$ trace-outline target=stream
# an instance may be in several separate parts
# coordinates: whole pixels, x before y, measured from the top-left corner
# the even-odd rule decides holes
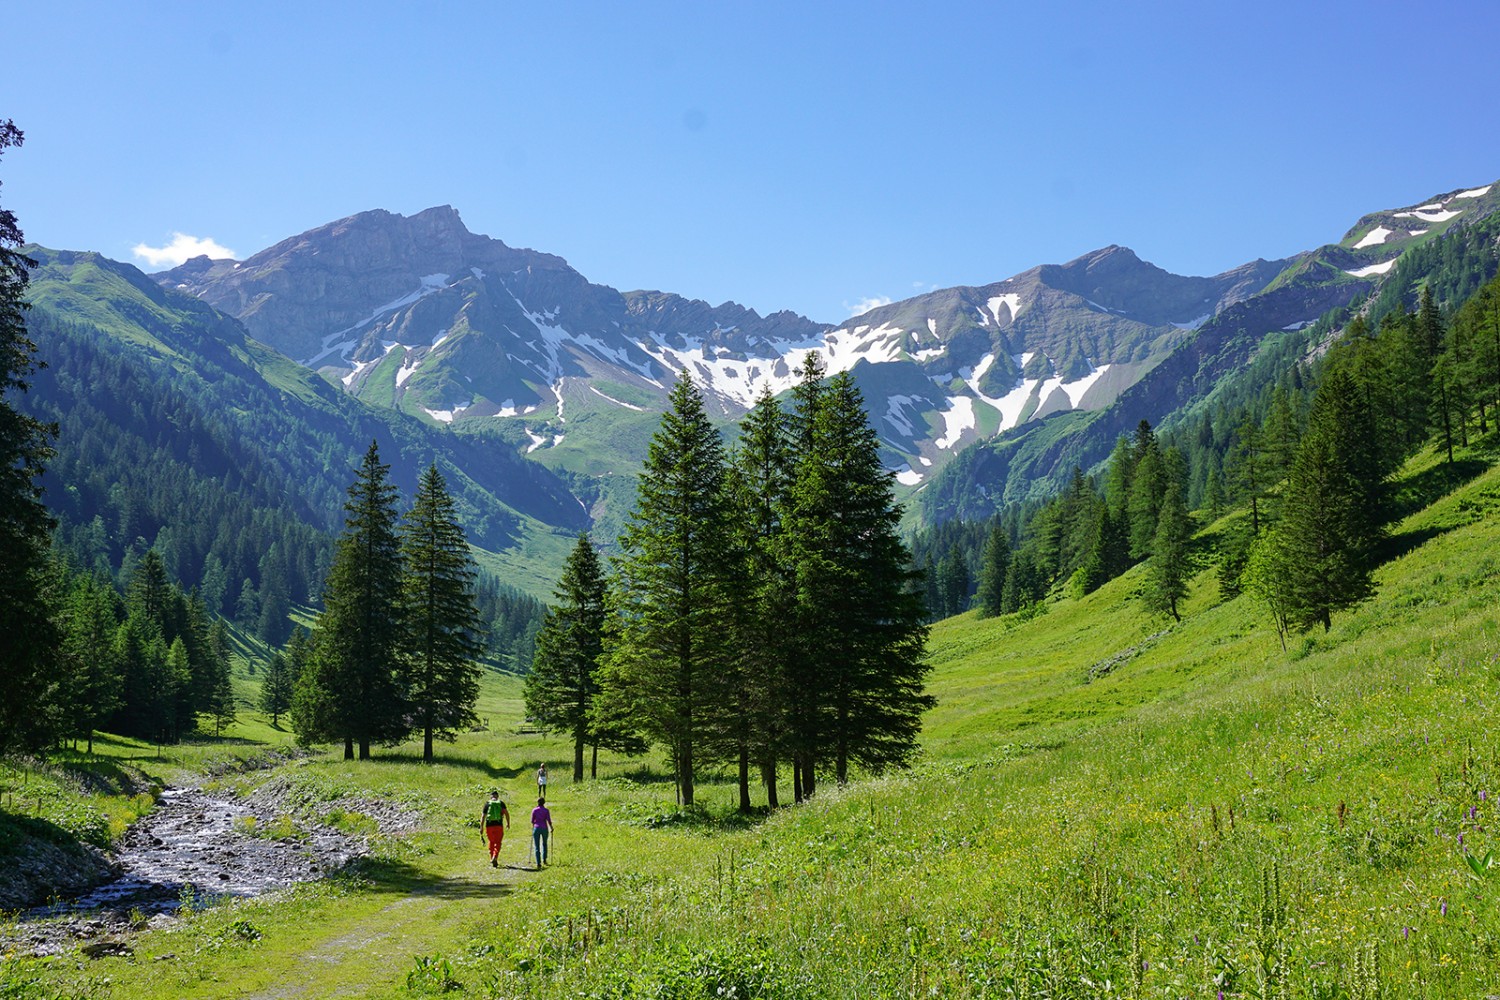
[[[174,916],[188,897],[196,907],[227,897],[249,897],[324,877],[366,851],[364,840],[324,827],[299,830],[299,837],[278,839],[250,836],[246,831],[272,823],[275,813],[248,800],[220,799],[195,788],[168,788],[162,792],[154,810],[131,828],[116,845],[113,861],[118,877],[76,897],[22,913],[18,922],[1,935],[33,955],[56,954],[87,940],[82,949],[88,955],[129,954],[129,947],[116,937],[147,922],[155,925]]]

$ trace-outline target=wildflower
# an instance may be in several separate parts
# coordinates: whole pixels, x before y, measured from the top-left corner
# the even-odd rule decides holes
[[[1408,926],[1403,926],[1403,939],[1409,939],[1410,929],[1412,929]]]
[[[1445,917],[1447,913],[1448,909],[1448,905],[1445,899],[1440,904],[1440,914]]]
[[[1482,803],[1486,800],[1486,791],[1482,790],[1479,793],[1479,798]]]

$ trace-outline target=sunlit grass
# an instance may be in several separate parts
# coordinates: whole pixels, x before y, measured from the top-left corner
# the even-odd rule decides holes
[[[942,996],[1475,997],[1492,988],[1500,921],[1494,874],[1477,862],[1497,844],[1500,749],[1495,708],[1500,683],[1500,470],[1450,489],[1430,454],[1408,469],[1429,503],[1395,526],[1374,599],[1282,649],[1264,616],[1247,598],[1224,602],[1209,568],[1194,580],[1181,624],[1143,612],[1133,572],[1082,600],[1057,599],[1030,621],[959,616],[933,629],[934,695],[918,768],[820,790],[813,803],[738,820],[727,774],[701,786],[702,810],[681,816],[659,760],[601,759],[601,780],[572,785],[570,749],[559,739],[523,731],[520,681],[487,674],[479,711],[488,726],[440,748],[437,764],[423,764],[415,744],[378,752],[372,763],[320,756],[228,779],[244,790],[274,775],[299,811],[337,810],[358,826],[359,799],[388,799],[423,816],[419,832],[376,840],[373,857],[332,882],[208,911],[139,938],[135,962],[105,961],[115,997],[255,994],[400,996],[460,984],[467,995],[500,997],[663,996],[859,997]],[[157,748],[111,740],[100,750],[150,774],[183,773],[265,750],[252,742]],[[523,872],[535,765],[548,762],[557,832],[549,871]],[[488,866],[477,828],[481,800],[499,787],[515,820],[497,873]],[[54,966],[57,984],[80,974]]]

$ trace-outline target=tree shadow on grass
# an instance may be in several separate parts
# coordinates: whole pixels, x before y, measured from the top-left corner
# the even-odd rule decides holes
[[[488,761],[479,757],[453,755],[437,752],[431,762],[426,761],[420,753],[396,752],[392,753],[375,753],[366,763],[381,765],[412,764],[438,766],[446,766],[477,771],[492,779],[513,778],[521,773],[522,769],[495,766]]]
[[[1462,486],[1470,482],[1489,469],[1490,463],[1479,459],[1466,458],[1450,463],[1440,463],[1402,481],[1397,489],[1388,498],[1386,508],[1391,522],[1395,522],[1423,509]]]
[[[1434,539],[1454,529],[1450,526],[1445,527],[1431,527],[1405,532],[1385,538],[1378,549],[1377,562],[1382,564],[1396,560],[1414,551]]]
[[[352,861],[330,877],[336,881],[347,881],[377,892],[451,900],[493,899],[511,894],[514,887],[512,883],[495,880],[457,876],[438,876],[399,860],[385,858],[363,857]],[[506,865],[521,870],[519,866]]]

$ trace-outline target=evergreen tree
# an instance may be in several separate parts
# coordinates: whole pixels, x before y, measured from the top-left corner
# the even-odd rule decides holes
[[[55,735],[47,727],[48,716],[38,708],[53,701],[55,682],[50,667],[60,636],[45,591],[51,518],[43,504],[38,479],[52,453],[48,442],[57,430],[20,412],[8,395],[28,391],[30,375],[39,367],[25,323],[25,293],[33,260],[19,251],[25,240],[12,211],[0,209],[0,568],[0,713],[0,755],[12,749],[42,747]],[[10,119],[0,121],[0,152],[23,143],[23,134]]]
[[[288,712],[291,706],[294,688],[292,670],[288,657],[278,650],[273,654],[263,676],[259,706],[263,712],[271,717],[273,728],[280,729],[280,716]]]
[[[734,566],[728,576],[730,625],[733,638],[725,677],[724,710],[715,729],[724,754],[737,764],[741,811],[750,810],[749,782],[751,766],[758,767],[770,807],[778,807],[777,763],[788,748],[789,727],[788,711],[794,640],[783,626],[795,609],[795,579],[780,556],[783,551],[783,523],[791,482],[791,422],[767,387],[742,425],[740,445],[726,477],[726,499],[732,518],[730,541]]]
[[[372,742],[394,744],[407,734],[404,697],[397,680],[404,629],[401,617],[402,568],[397,530],[396,488],[389,483],[389,467],[379,461],[378,445],[372,441],[349,489],[344,532],[337,541],[335,557],[324,588],[324,613],[319,617],[312,666],[300,676],[292,713],[297,735],[304,743],[343,740],[346,760],[353,758],[356,743],[360,759],[369,759]]]
[[[1192,530],[1181,484],[1175,480],[1168,482],[1152,546],[1145,595],[1147,605],[1154,611],[1170,613],[1174,620],[1180,620],[1178,602],[1185,596],[1190,572],[1188,550]]]
[[[237,717],[237,704],[234,692],[230,665],[227,659],[220,659],[216,657],[214,661],[214,678],[209,702],[206,709],[207,713],[214,722],[216,736],[222,736],[224,729],[233,724]]]
[[[86,738],[88,751],[92,754],[94,734],[120,706],[122,678],[120,665],[115,654],[114,638],[120,623],[118,599],[112,587],[89,574],[81,574],[72,581],[67,601],[61,663],[66,671],[64,713],[65,731],[75,738]]]
[[[1130,554],[1133,559],[1144,559],[1150,555],[1168,476],[1156,438],[1147,425],[1144,436],[1138,446],[1138,459],[1132,478],[1128,503],[1129,521]]]
[[[1011,559],[1011,549],[1008,534],[996,518],[987,537],[982,557],[980,581],[977,597],[981,617],[993,617],[1002,613],[1005,580]]]
[[[606,616],[606,582],[597,551],[586,534],[581,534],[567,560],[552,603],[537,638],[536,651],[525,684],[526,713],[541,729],[570,735],[574,745],[574,782],[583,780],[585,747],[594,742],[592,712],[599,685],[597,674],[604,647]]]
[[[433,463],[421,479],[412,509],[403,524],[401,554],[404,567],[402,615],[407,631],[404,675],[412,727],[422,732],[424,761],[433,760],[433,738],[454,740],[454,731],[478,723],[473,708],[478,695],[478,658],[483,652],[483,627],[476,604],[474,586],[476,572],[455,507],[441,475]]]
[[[711,733],[715,684],[725,657],[724,577],[728,544],[725,504],[723,445],[704,408],[702,395],[684,371],[670,392],[669,407],[651,441],[637,487],[637,502],[621,540],[621,555],[617,558],[619,630],[612,654],[600,679],[606,717],[636,717],[644,735],[668,748],[683,805],[693,805],[700,756]]]
[[[818,744],[810,763],[829,759],[840,784],[846,783],[851,763],[873,771],[906,764],[915,752],[921,714],[933,701],[922,690],[928,667],[923,658],[927,629],[908,554],[896,531],[901,513],[893,498],[893,477],[880,465],[878,437],[869,425],[859,391],[847,371],[830,379],[812,417],[811,448],[800,453],[785,526],[798,580],[796,623],[803,651],[804,671],[817,681]]]
[[[1293,624],[1304,629],[1318,623],[1331,628],[1331,612],[1352,606],[1372,592],[1371,573],[1376,545],[1381,536],[1380,519],[1382,468],[1370,428],[1369,414],[1361,402],[1353,379],[1341,369],[1330,372],[1314,398],[1307,431],[1288,482],[1284,515],[1276,530],[1274,562],[1286,578],[1288,616]]]

